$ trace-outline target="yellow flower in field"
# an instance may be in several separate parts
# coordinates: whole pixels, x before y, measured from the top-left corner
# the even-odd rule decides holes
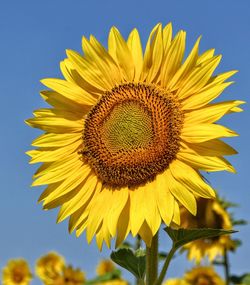
[[[86,282],[85,275],[80,269],[73,269],[72,266],[68,266],[64,268],[61,276],[54,280],[53,285],[82,285]]]
[[[28,263],[23,259],[13,259],[8,261],[7,265],[3,268],[2,275],[2,284],[5,285],[29,285],[32,278],[32,276]]]
[[[65,262],[62,256],[59,255],[55,252],[49,252],[49,253],[43,256],[37,260],[35,270],[37,275],[41,280],[47,284],[53,284],[54,280],[59,277],[62,273],[63,269],[65,265]]]
[[[166,281],[163,285],[189,285],[185,280],[181,279],[170,279]]]
[[[193,216],[182,206],[180,210],[181,216],[181,227],[186,228],[213,228],[220,229],[231,230],[232,228],[231,220],[229,215],[219,202],[220,201],[215,200],[211,200],[200,198],[197,201],[197,215]],[[218,256],[223,256],[225,248],[226,250],[234,249],[234,243],[228,234],[208,239],[202,239],[188,243],[182,248],[188,251],[188,259],[194,259],[198,264],[201,260],[201,259],[207,256],[211,262]]]
[[[158,231],[162,221],[168,225],[173,221],[178,224],[180,219],[178,202],[185,206],[192,214],[196,215],[196,204],[195,195],[207,198],[215,197],[213,190],[203,179],[198,170],[213,171],[227,170],[234,173],[234,167],[222,156],[236,154],[235,150],[219,139],[236,136],[235,132],[215,122],[228,113],[241,111],[239,106],[243,101],[229,101],[210,104],[231,82],[224,82],[236,72],[232,71],[217,75],[213,74],[221,59],[221,55],[215,55],[212,49],[199,55],[199,38],[187,58],[184,60],[186,33],[181,29],[173,39],[171,23],[163,28],[160,23],[152,30],[143,55],[139,34],[135,28],[125,40],[114,26],[110,31],[107,50],[91,35],[89,40],[84,37],[82,41],[83,55],[71,50],[67,51],[67,58],[61,62],[61,70],[65,79],[46,79],[41,82],[52,90],[41,92],[42,98],[53,107],[34,111],[34,118],[26,121],[30,125],[46,132],[34,141],[32,145],[39,148],[27,152],[31,157],[31,163],[43,163],[34,175],[33,186],[49,184],[38,201],[43,201],[45,210],[61,206],[58,218],[59,222],[69,217],[69,232],[76,230],[77,237],[86,229],[88,243],[96,236],[98,247],[102,248],[103,240],[109,246],[112,237],[116,237],[116,245],[120,245],[130,232],[135,236],[139,234],[149,247],[152,237]]]
[[[113,279],[115,280],[106,281],[106,282],[98,283],[95,285],[128,285],[129,283],[124,280],[120,279]]]
[[[98,276],[103,275],[107,273],[112,272],[115,268],[115,267],[114,263],[110,260],[106,259],[108,260],[101,260],[96,269],[96,272]]]
[[[189,271],[184,275],[184,279],[188,284],[189,285],[225,285],[225,283],[221,278],[214,270],[212,267],[196,267]]]

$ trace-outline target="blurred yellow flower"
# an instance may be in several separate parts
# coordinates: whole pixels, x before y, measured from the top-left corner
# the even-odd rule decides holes
[[[186,228],[212,228],[230,230],[232,229],[232,225],[231,220],[229,215],[226,211],[222,206],[218,200],[211,200],[200,198],[197,201],[197,215],[193,216],[182,206],[180,210],[181,216],[181,227]],[[224,235],[208,239],[202,239],[188,243],[182,248],[188,252],[188,257],[190,260],[194,259],[198,264],[205,257],[207,256],[211,262],[218,256],[222,256],[225,249],[230,250],[234,249],[235,245],[229,235]]]
[[[2,273],[2,284],[5,285],[29,285],[32,278],[32,276],[28,263],[23,259],[12,259],[8,261],[7,265],[3,268]]]
[[[98,283],[95,285],[126,285],[130,284],[126,281],[121,279],[113,279],[115,280],[106,281],[106,282]]]
[[[107,259],[108,260],[101,260],[97,266],[96,271],[97,275],[103,275],[107,273],[111,272],[115,269],[115,265],[114,264],[111,260]]]
[[[215,196],[213,189],[205,182],[198,170],[219,171],[224,170],[235,172],[234,167],[222,156],[236,154],[235,150],[225,143],[220,138],[237,136],[237,133],[215,122],[228,113],[243,111],[238,106],[245,102],[236,100],[210,104],[231,82],[224,82],[237,71],[232,71],[217,75],[213,75],[221,59],[221,55],[214,55],[213,48],[199,55],[199,38],[186,59],[184,60],[186,32],[181,30],[172,38],[172,24],[163,27],[160,23],[153,28],[143,54],[139,33],[135,28],[126,41],[116,27],[112,27],[110,31],[107,51],[91,34],[90,39],[83,37],[82,44],[84,55],[71,50],[67,51],[67,58],[61,62],[61,70],[65,79],[46,79],[41,82],[50,89],[41,93],[43,99],[53,107],[34,111],[34,118],[27,120],[28,125],[46,131],[32,143],[37,149],[27,152],[31,157],[31,163],[43,163],[35,174],[32,186],[49,185],[40,198],[46,210],[61,206],[58,218],[58,222],[70,217],[69,226],[70,232],[76,231],[77,237],[86,229],[88,243],[95,235],[100,249],[104,241],[110,246],[111,238],[117,237],[116,245],[120,245],[130,232],[135,236],[139,234],[149,247],[163,220],[168,226],[172,220],[179,225],[179,202],[195,216],[197,210],[195,196],[210,198]]]
[[[184,279],[188,284],[189,285],[225,285],[225,283],[221,278],[214,270],[212,267],[196,267],[185,273],[184,278]]]
[[[60,277],[59,277],[54,281],[53,285],[83,285],[85,282],[86,281],[84,272],[83,272],[79,269],[75,269],[71,266],[66,266],[68,267],[64,267],[63,271]]]
[[[166,281],[165,282],[163,285],[189,285],[185,280],[181,279],[170,279]]]
[[[49,253],[43,256],[37,260],[35,270],[37,275],[41,280],[47,284],[53,284],[54,280],[59,277],[62,273],[65,263],[64,258],[55,252],[49,252]]]

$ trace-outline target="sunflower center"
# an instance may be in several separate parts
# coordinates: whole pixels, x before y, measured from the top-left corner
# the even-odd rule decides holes
[[[179,149],[180,131],[182,126],[183,118],[179,102],[174,94],[168,93],[164,90],[152,85],[130,83],[121,85],[105,93],[96,105],[91,110],[86,117],[83,136],[84,148],[82,152],[83,158],[86,159],[102,182],[114,187],[132,187],[140,185],[154,179],[156,175],[164,171],[175,158]]]
[[[130,100],[132,101],[126,101],[122,104],[114,106],[112,111],[107,118],[103,124],[102,129],[104,141],[111,152],[126,151],[146,147],[148,147],[152,141],[153,138],[152,121],[149,111],[144,108],[141,104],[136,101]]]
[[[21,282],[23,279],[23,273],[19,270],[17,270],[14,272],[13,279],[16,283],[21,283]]]

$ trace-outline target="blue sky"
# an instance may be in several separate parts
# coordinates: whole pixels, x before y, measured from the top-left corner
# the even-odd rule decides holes
[[[238,99],[248,101],[250,86],[249,74],[250,52],[250,2],[246,0],[238,1],[213,0],[201,2],[201,1],[136,0],[118,1],[79,0],[69,1],[62,0],[24,1],[9,0],[1,2],[0,19],[0,53],[1,57],[0,68],[0,88],[1,104],[0,121],[1,137],[0,141],[1,163],[0,179],[1,183],[0,216],[0,268],[4,265],[9,258],[24,257],[33,265],[36,259],[50,250],[55,250],[64,255],[68,262],[84,269],[89,277],[94,276],[94,269],[99,259],[108,256],[110,251],[105,249],[99,254],[95,244],[87,245],[84,234],[79,239],[67,233],[67,222],[55,225],[57,210],[44,212],[36,202],[43,188],[30,188],[31,178],[37,166],[29,165],[25,151],[29,149],[30,142],[40,133],[24,124],[24,120],[32,116],[32,110],[45,106],[39,95],[39,91],[43,88],[39,80],[48,77],[61,77],[58,64],[65,56],[65,49],[69,48],[80,51],[82,36],[93,34],[106,46],[109,28],[114,25],[118,27],[124,36],[127,36],[130,30],[137,26],[144,44],[150,31],[157,22],[165,24],[171,21],[175,32],[181,29],[187,30],[187,50],[193,45],[197,37],[202,33],[201,51],[215,47],[217,54],[223,53],[223,59],[218,72],[236,69],[240,71],[233,79],[237,82],[225,92],[222,99],[227,100]],[[223,123],[240,133],[239,137],[228,140],[240,153],[236,156],[229,159],[239,172],[235,175],[228,173],[209,174],[208,178],[219,193],[228,199],[241,205],[235,211],[236,216],[249,220],[249,191],[250,187],[249,176],[249,123],[250,116],[247,103],[244,113],[231,115],[223,119]],[[235,237],[243,239],[243,245],[236,254],[231,255],[231,265],[233,273],[241,274],[249,269],[250,246],[248,237],[250,233],[249,226],[244,226]],[[174,260],[170,269],[170,276],[180,276],[187,266],[184,257],[179,257]],[[160,247],[168,249],[169,241],[162,235]],[[37,280],[32,284],[40,284]]]

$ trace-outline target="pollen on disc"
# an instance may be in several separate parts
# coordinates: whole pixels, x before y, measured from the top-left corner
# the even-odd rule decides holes
[[[103,136],[103,140],[107,147],[111,152],[128,151],[135,149],[148,147],[153,140],[153,136],[152,119],[150,112],[143,105],[136,101],[130,100],[132,101],[125,101],[124,103],[116,105],[107,117],[102,126],[101,131]]]

